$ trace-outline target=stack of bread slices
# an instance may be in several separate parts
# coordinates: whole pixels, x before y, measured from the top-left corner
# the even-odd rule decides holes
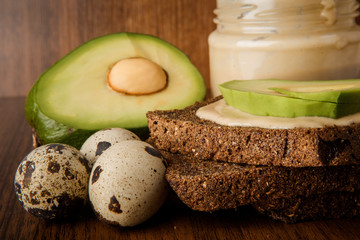
[[[149,141],[162,152],[168,163],[166,177],[170,185],[183,203],[195,210],[211,212],[223,209],[230,209],[245,205],[251,205],[260,212],[273,218],[292,223],[300,221],[329,218],[352,217],[360,214],[360,124],[352,124],[348,126],[337,126],[317,128],[270,129],[255,127],[234,127],[222,125],[197,117],[196,112],[202,106],[222,99],[218,97],[202,103],[198,103],[183,110],[153,111],[147,114],[150,136]]]

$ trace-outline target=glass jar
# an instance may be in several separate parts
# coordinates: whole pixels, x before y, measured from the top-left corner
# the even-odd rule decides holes
[[[217,25],[216,30],[209,35],[210,74],[211,96],[219,95],[218,84],[231,80],[239,79],[243,80],[262,79],[321,80],[360,78],[360,30],[355,21],[357,14],[358,4],[356,0],[298,0],[294,1],[286,0],[217,0],[217,8],[214,12],[217,16],[214,20]]]

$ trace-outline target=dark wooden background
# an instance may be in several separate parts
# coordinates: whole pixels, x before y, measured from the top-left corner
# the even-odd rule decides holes
[[[209,80],[207,36],[216,28],[212,20],[214,16],[213,11],[216,5],[216,0],[0,0],[0,75],[1,79],[0,96],[26,96],[32,85],[42,73],[56,61],[73,49],[89,39],[114,32],[137,32],[155,35],[175,45],[187,54],[203,75],[205,79]]]
[[[286,224],[272,220],[255,212],[252,208],[242,207],[236,210],[222,211],[211,214],[192,211],[172,196],[158,213],[145,224],[134,228],[124,229],[101,223],[90,211],[85,216],[65,222],[45,222],[25,212],[15,197],[13,182],[15,171],[22,158],[32,150],[31,128],[25,120],[23,107],[26,95],[41,73],[70,51],[89,39],[110,33],[126,31],[151,34],[170,42],[185,52],[203,75],[206,81],[209,82],[208,51],[207,37],[215,28],[213,21],[216,0],[0,0],[0,167],[0,240],[6,239],[325,239],[360,239],[360,218],[304,222],[297,224]]]

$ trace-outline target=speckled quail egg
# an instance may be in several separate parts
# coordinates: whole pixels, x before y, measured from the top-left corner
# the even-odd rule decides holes
[[[112,145],[119,142],[129,140],[140,140],[140,138],[132,132],[128,130],[120,128],[111,128],[107,129],[100,130],[91,135],[83,144],[80,151],[85,157],[88,161],[91,168],[98,157],[107,149]]]
[[[83,155],[76,149],[70,146],[62,144],[48,144],[39,147],[30,152],[22,161],[19,165],[16,172],[14,181],[15,191],[18,199],[22,204],[25,210],[36,216],[47,219],[53,219],[64,218],[81,209],[88,203],[88,181],[91,171]]]
[[[117,143],[112,146],[99,157],[93,166],[89,180],[89,198],[94,211],[99,219],[105,222],[118,225],[125,227],[130,226],[134,226],[144,222],[156,213],[160,208],[166,199],[168,191],[168,185],[165,179],[166,163],[163,159],[159,151],[146,142],[130,140]]]

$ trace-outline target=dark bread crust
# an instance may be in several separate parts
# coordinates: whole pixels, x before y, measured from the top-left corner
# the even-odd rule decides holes
[[[188,156],[161,151],[168,164],[166,178],[170,185],[182,202],[192,209],[195,210],[211,212],[221,209],[228,209],[254,203],[260,201],[267,201],[275,199],[290,198],[300,196],[306,197],[316,194],[321,194],[341,191],[352,192],[360,190],[360,166],[340,166],[296,168],[273,166],[257,166],[243,165],[232,163],[198,160]],[[258,206],[264,206],[264,204]]]
[[[340,127],[336,126],[320,128],[271,129],[267,129],[252,127],[233,127],[223,126],[210,121],[200,119],[196,116],[196,112],[199,107],[219,99],[219,97],[202,103],[198,103],[182,110],[154,111],[147,113],[148,123],[151,138],[157,148],[174,153],[188,154],[200,159],[250,164],[257,165],[270,165],[300,167],[313,166],[324,166],[339,165],[360,164],[360,124],[355,124]]]
[[[360,216],[360,191],[356,192],[332,192],[318,195],[302,196],[287,198],[270,199],[259,201],[253,204],[254,208],[261,213],[266,215],[274,219],[280,220],[287,223],[294,223],[309,220],[332,219],[347,217]]]

